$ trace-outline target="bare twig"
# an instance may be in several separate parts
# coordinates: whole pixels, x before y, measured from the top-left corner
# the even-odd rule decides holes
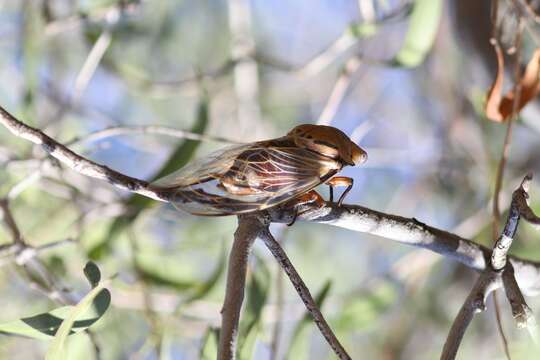
[[[287,275],[288,275],[290,280],[298,294],[304,303],[309,313],[310,313],[321,333],[332,348],[337,356],[341,359],[350,359],[350,357],[337,338],[327,323],[302,279],[290,261],[287,255],[266,227],[259,235]]]
[[[41,146],[43,150],[72,169],[84,175],[106,181],[119,188],[143,195],[159,201],[168,201],[166,195],[150,189],[148,182],[124,175],[105,166],[98,164],[79,155],[54,140],[42,132],[19,121],[8,112],[4,108],[0,107],[0,123],[17,136]]]
[[[516,50],[516,63],[514,71],[515,82],[513,91],[515,95],[512,107],[512,114],[508,120],[501,157],[498,165],[495,182],[495,187],[493,201],[493,217],[492,232],[493,238],[496,243],[492,255],[492,265],[496,271],[505,267],[506,261],[506,253],[510,247],[513,236],[508,238],[505,232],[497,239],[501,214],[500,211],[500,193],[504,177],[505,168],[510,151],[510,147],[512,134],[512,126],[518,112],[518,108],[521,94],[521,85],[520,81],[521,75],[520,63],[521,53],[521,45],[523,30],[523,22],[521,18],[518,18],[518,29],[515,40],[514,47]],[[511,359],[508,344],[501,321],[500,310],[497,294],[495,291],[494,296],[494,306],[498,330],[503,344],[503,348],[507,359]],[[498,22],[498,0],[492,2],[492,36],[491,41],[494,47],[498,47],[498,33],[499,29]],[[512,214],[508,218],[507,225],[510,221]]]
[[[533,221],[537,219],[536,215],[532,211],[526,203],[528,196],[526,189],[532,179],[532,175],[528,174],[523,180],[519,188],[514,191],[507,221],[503,231],[501,235],[495,243],[491,258],[491,265],[495,271],[500,271],[505,267],[507,259],[507,254],[509,250],[516,233],[522,211],[528,213],[528,216],[532,216]]]
[[[241,144],[241,142],[217,136],[212,136],[201,134],[166,126],[156,125],[145,125],[141,126],[115,126],[96,131],[80,137],[73,139],[66,143],[66,146],[78,145],[101,140],[115,136],[137,134],[153,134],[198,141],[210,141],[231,144]]]
[[[54,36],[66,31],[75,29],[83,24],[103,21],[107,19],[111,12],[115,11],[121,16],[134,14],[141,6],[144,0],[132,2],[128,1],[120,1],[108,7],[97,7],[97,9],[92,9],[91,12],[84,15],[81,14],[71,15],[64,18],[56,19],[52,22],[48,23],[45,28],[45,36]]]
[[[485,310],[486,306],[485,301],[488,295],[497,287],[496,283],[498,280],[498,274],[488,270],[481,275],[461,308],[452,326],[449,334],[445,343],[441,357],[441,360],[450,360],[454,359],[456,355],[464,335],[474,315]]]
[[[377,18],[368,18],[361,22],[357,23],[353,23],[349,26],[323,51],[311,59],[303,66],[296,71],[298,76],[306,78],[313,76],[319,73],[332,63],[349,49],[351,49],[358,41],[359,37],[356,29],[361,26],[366,24],[377,25],[387,23],[392,20],[401,18],[401,16],[408,14],[412,8],[412,1],[404,1],[388,13]],[[373,59],[363,58],[364,62],[375,63],[381,64],[386,62]]]
[[[534,318],[531,311],[526,302],[514,275],[514,268],[511,262],[507,262],[508,251],[513,241],[519,222],[521,209],[530,209],[526,202],[528,195],[527,190],[532,177],[529,173],[523,180],[518,189],[514,192],[509,215],[503,232],[494,246],[491,257],[491,263],[482,274],[461,309],[453,324],[444,347],[441,359],[454,359],[456,355],[463,336],[475,313],[483,311],[485,307],[485,300],[491,291],[495,291],[499,287],[503,286],[511,306],[513,315],[516,320],[518,327],[534,326]],[[510,357],[507,346],[505,346],[506,357]],[[532,215],[537,218],[531,210]]]
[[[0,206],[1,212],[0,217],[5,223],[11,234],[13,240],[13,244],[18,244],[20,245],[24,243],[20,230],[16,223],[9,206],[7,199],[0,199]]]
[[[520,328],[525,328],[529,326],[535,326],[535,321],[531,310],[527,304],[521,291],[515,279],[513,268],[511,264],[507,265],[502,274],[502,279],[506,295],[511,307],[513,316],[516,321],[517,326]]]
[[[325,106],[320,115],[317,124],[322,125],[328,125],[330,124],[345,96],[351,82],[351,78],[361,65],[361,59],[355,56],[350,58],[345,64],[334,86]]]
[[[259,216],[248,215],[238,217],[238,227],[234,236],[234,241],[229,258],[225,299],[222,310],[222,323],[219,340],[218,360],[225,360],[234,359],[238,332],[238,325],[240,316],[240,312],[244,296],[247,266],[248,257],[254,242],[258,235],[269,224],[264,224]]]
[[[108,25],[102,32],[94,44],[85,61],[76,78],[73,91],[72,103],[77,103],[80,99],[88,85],[105,53],[111,44],[112,38],[111,28]],[[107,18],[112,18],[112,12]]]

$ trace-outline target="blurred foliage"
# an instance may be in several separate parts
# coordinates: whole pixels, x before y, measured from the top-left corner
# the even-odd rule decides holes
[[[352,136],[370,155],[363,168],[347,168],[342,175],[354,177],[355,185],[346,201],[421,220],[485,244],[491,244],[490,201],[505,128],[485,119],[483,107],[486,92],[494,77],[495,56],[490,45],[489,2],[418,0],[409,1],[359,0],[311,2],[249,1],[255,61],[234,58],[229,1],[57,0],[22,1],[0,0],[0,103],[25,121],[63,142],[112,126],[164,125],[244,142],[280,136],[301,122],[316,122],[337,87],[345,88],[331,123]],[[42,359],[48,348],[56,354],[65,351],[69,358],[215,359],[228,253],[236,223],[235,218],[196,218],[141,197],[117,191],[108,184],[84,178],[47,159],[40,150],[0,129],[0,199],[26,180],[28,184],[9,204],[26,244],[36,247],[45,273],[20,266],[13,258],[0,258],[0,358]],[[431,359],[438,356],[451,323],[476,276],[459,265],[383,239],[326,226],[298,223],[287,232],[287,253],[323,308],[323,313],[354,358]],[[283,303],[277,304],[275,278],[278,269],[273,258],[258,244],[250,263],[238,345],[239,359],[268,359],[273,350],[276,307],[283,306],[278,358],[327,359],[332,355],[292,287],[285,281]],[[217,148],[219,144],[145,134],[105,138],[78,146],[77,151],[116,170],[152,181]],[[524,172],[540,170],[539,104],[531,102],[515,124],[503,191],[503,209]],[[485,313],[470,327],[460,353],[463,358],[501,356],[491,311]],[[105,274],[117,274],[107,286],[111,294],[96,289],[93,308],[81,270],[92,257]],[[510,310],[503,308],[504,322],[514,359],[527,359],[536,354],[525,335],[512,328]],[[534,229],[522,225],[512,252],[531,259],[540,259]],[[239,78],[240,66],[256,66],[256,105],[242,97],[255,80]],[[347,60],[358,54],[361,60],[358,69],[337,84]],[[323,57],[325,65],[309,78],[300,76],[303,66]],[[53,280],[79,306],[62,304],[47,280]],[[535,49],[537,25],[529,20],[524,48]],[[106,33],[111,35],[101,59],[88,59]],[[242,122],[237,113],[259,107],[262,118]],[[540,211],[540,192],[536,183],[531,190],[533,209]],[[512,11],[504,20],[505,39],[512,39]],[[102,285],[93,266],[86,273],[95,289]],[[0,246],[12,242],[9,229],[1,227]],[[76,83],[87,77],[87,85],[76,91]],[[533,310],[540,308],[537,298],[528,301]],[[95,72],[84,65],[90,60],[96,61]]]

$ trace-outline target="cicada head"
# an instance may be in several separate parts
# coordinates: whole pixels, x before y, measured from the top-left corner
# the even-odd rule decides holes
[[[286,135],[294,141],[296,146],[308,149],[322,155],[342,162],[352,166],[364,163],[367,159],[367,153],[361,148],[349,139],[347,135],[338,129],[330,126],[308,124],[304,124],[295,127]]]

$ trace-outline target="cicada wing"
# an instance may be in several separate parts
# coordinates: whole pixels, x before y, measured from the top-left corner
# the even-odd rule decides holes
[[[254,144],[246,144],[242,145],[235,145],[223,148],[212,153],[203,158],[194,160],[183,167],[153,182],[151,185],[156,187],[169,189],[180,188],[219,177],[225,173],[232,165],[239,154],[250,148]]]
[[[162,187],[175,187],[173,204],[179,209],[198,215],[225,215],[245,213],[264,209],[284,202],[307,192],[325,180],[321,170],[328,164],[328,159],[310,151],[292,146],[274,145],[270,142],[262,142],[249,145],[236,146],[215,154],[208,158],[190,165],[153,184]],[[245,189],[240,192],[230,189]]]

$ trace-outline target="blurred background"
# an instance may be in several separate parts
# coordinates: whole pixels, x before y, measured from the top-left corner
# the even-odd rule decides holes
[[[491,31],[490,2],[411,0],[270,1],[266,0],[156,1],[105,0],[0,0],[0,104],[24,121],[92,159],[131,176],[151,180],[225,145],[211,137],[247,142],[281,136],[300,123],[327,123],[344,131],[370,154],[367,164],[342,172],[356,183],[346,202],[421,220],[491,247],[491,210],[496,171],[507,126],[487,120],[483,114],[484,97],[495,76],[496,61],[489,39]],[[67,346],[71,359],[191,359],[215,357],[215,340],[224,293],[225,265],[237,218],[197,218],[74,173],[2,128],[0,132],[0,194],[19,228],[23,242],[37,249],[28,261],[8,252],[0,260],[0,324],[41,313],[78,300],[90,289],[81,270],[90,258],[98,264],[104,277],[111,277],[112,305],[89,330],[70,337]],[[432,253],[368,235],[317,224],[298,222],[292,227],[271,227],[322,307],[322,311],[353,359],[438,359],[453,320],[478,275],[471,270]],[[243,359],[326,359],[334,357],[295,292],[264,246],[257,243],[249,266],[247,296],[241,321],[239,350]],[[501,195],[501,209],[507,210],[511,193],[528,170],[540,177],[539,106],[531,102],[516,122]],[[505,359],[490,299],[487,311],[474,319],[459,352],[461,358]],[[50,342],[0,333],[0,357],[8,359],[41,359]],[[528,333],[516,329],[507,302],[501,300],[502,320],[513,359],[529,359],[537,356]],[[527,258],[540,260],[538,237],[529,226],[523,224],[511,252]],[[517,11],[509,1],[500,1],[502,47],[509,49],[514,41]],[[525,64],[535,47],[539,28],[535,17],[527,12],[522,60]],[[187,140],[169,128],[187,130],[207,136],[203,141]],[[0,227],[0,245],[8,248],[13,236],[9,226]],[[533,209],[540,210],[540,192],[536,181],[531,189]],[[533,310],[540,310],[539,298],[526,299]],[[512,87],[510,68],[504,89]],[[538,2],[522,0],[534,10]]]

